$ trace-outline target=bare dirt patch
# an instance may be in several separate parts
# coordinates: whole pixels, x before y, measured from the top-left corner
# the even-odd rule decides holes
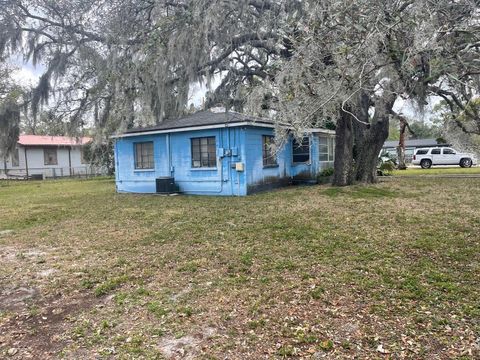
[[[48,359],[57,358],[59,352],[67,346],[70,340],[65,335],[66,331],[70,328],[69,318],[94,306],[99,300],[90,296],[77,296],[79,297],[66,299],[61,297],[46,299],[35,303],[35,312],[29,311],[20,312],[13,316],[6,322],[0,326],[0,354],[11,352],[15,349],[15,357],[22,358]]]
[[[201,351],[202,344],[204,344],[210,338],[216,334],[216,330],[212,328],[206,328],[193,335],[188,335],[178,338],[171,336],[167,336],[161,339],[159,343],[159,348],[163,355],[168,359],[179,359],[192,360],[198,358]]]
[[[17,311],[24,308],[28,302],[32,302],[34,300],[39,297],[39,292],[37,288],[25,287],[22,286],[17,288],[5,289],[0,292],[0,310],[5,312],[10,311]]]

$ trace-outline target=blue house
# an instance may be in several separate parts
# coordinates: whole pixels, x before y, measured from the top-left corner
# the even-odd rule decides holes
[[[177,190],[187,194],[241,196],[291,183],[296,180],[313,180],[322,169],[333,166],[334,146],[334,131],[315,129],[309,130],[300,144],[292,138],[281,149],[274,153],[270,145],[274,140],[274,123],[270,120],[257,118],[234,112],[219,112],[203,111],[175,120],[169,120],[152,127],[131,129],[115,137],[116,189],[120,192],[149,193],[163,192],[165,183],[174,184]]]

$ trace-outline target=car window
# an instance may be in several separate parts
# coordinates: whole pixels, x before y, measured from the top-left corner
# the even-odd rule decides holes
[[[443,149],[443,154],[455,154],[455,151],[452,149],[447,148]]]
[[[429,149],[419,149],[421,150],[417,150],[416,155],[423,155],[427,154],[428,150]]]
[[[440,154],[440,149],[432,149],[431,153],[432,155],[435,154]]]

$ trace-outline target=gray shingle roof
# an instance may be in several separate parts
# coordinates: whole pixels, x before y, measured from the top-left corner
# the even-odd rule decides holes
[[[270,125],[275,124],[270,119],[259,118],[234,112],[223,112],[201,111],[181,118],[166,120],[156,126],[134,128],[127,130],[126,133],[132,133],[153,131],[185,128],[190,127],[226,124],[238,122],[253,122],[262,124],[262,123]]]
[[[406,140],[405,142],[405,146],[408,147],[427,147],[444,146],[448,146],[448,144],[439,144],[436,139],[413,139],[411,140]],[[384,144],[383,148],[394,148],[398,146],[398,140],[394,140],[392,141],[386,141]]]

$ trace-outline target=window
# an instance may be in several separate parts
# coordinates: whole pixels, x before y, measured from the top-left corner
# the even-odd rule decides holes
[[[18,149],[14,149],[12,154],[11,157],[12,166],[14,167],[18,167],[19,165],[19,149],[17,148]]]
[[[417,150],[416,155],[424,155],[428,153],[428,149],[419,149],[421,150]]]
[[[45,148],[44,151],[44,165],[58,165],[57,156],[57,149],[55,148]]]
[[[201,138],[192,138],[191,141],[192,163],[192,168],[202,168],[206,167],[209,168],[216,167],[216,144],[215,137],[203,137]]]
[[[143,142],[134,144],[135,154],[135,169],[154,169],[154,159],[153,142]]]
[[[301,143],[298,143],[295,138],[292,143],[293,149],[292,147],[293,155],[293,163],[302,163],[309,162],[310,160],[310,146],[309,139],[308,137],[304,137]]]
[[[263,166],[267,167],[270,166],[277,166],[277,161],[276,156],[272,148],[272,146],[274,143],[274,136],[267,135],[263,135],[262,138],[263,160]]]
[[[440,149],[432,149],[431,153],[432,155],[436,155],[440,154]]]
[[[455,154],[455,151],[451,149],[447,148],[443,149],[443,153],[444,155],[453,154],[451,155]]]
[[[335,140],[333,137],[325,136],[319,136],[319,160],[322,162],[333,162],[334,160]]]

